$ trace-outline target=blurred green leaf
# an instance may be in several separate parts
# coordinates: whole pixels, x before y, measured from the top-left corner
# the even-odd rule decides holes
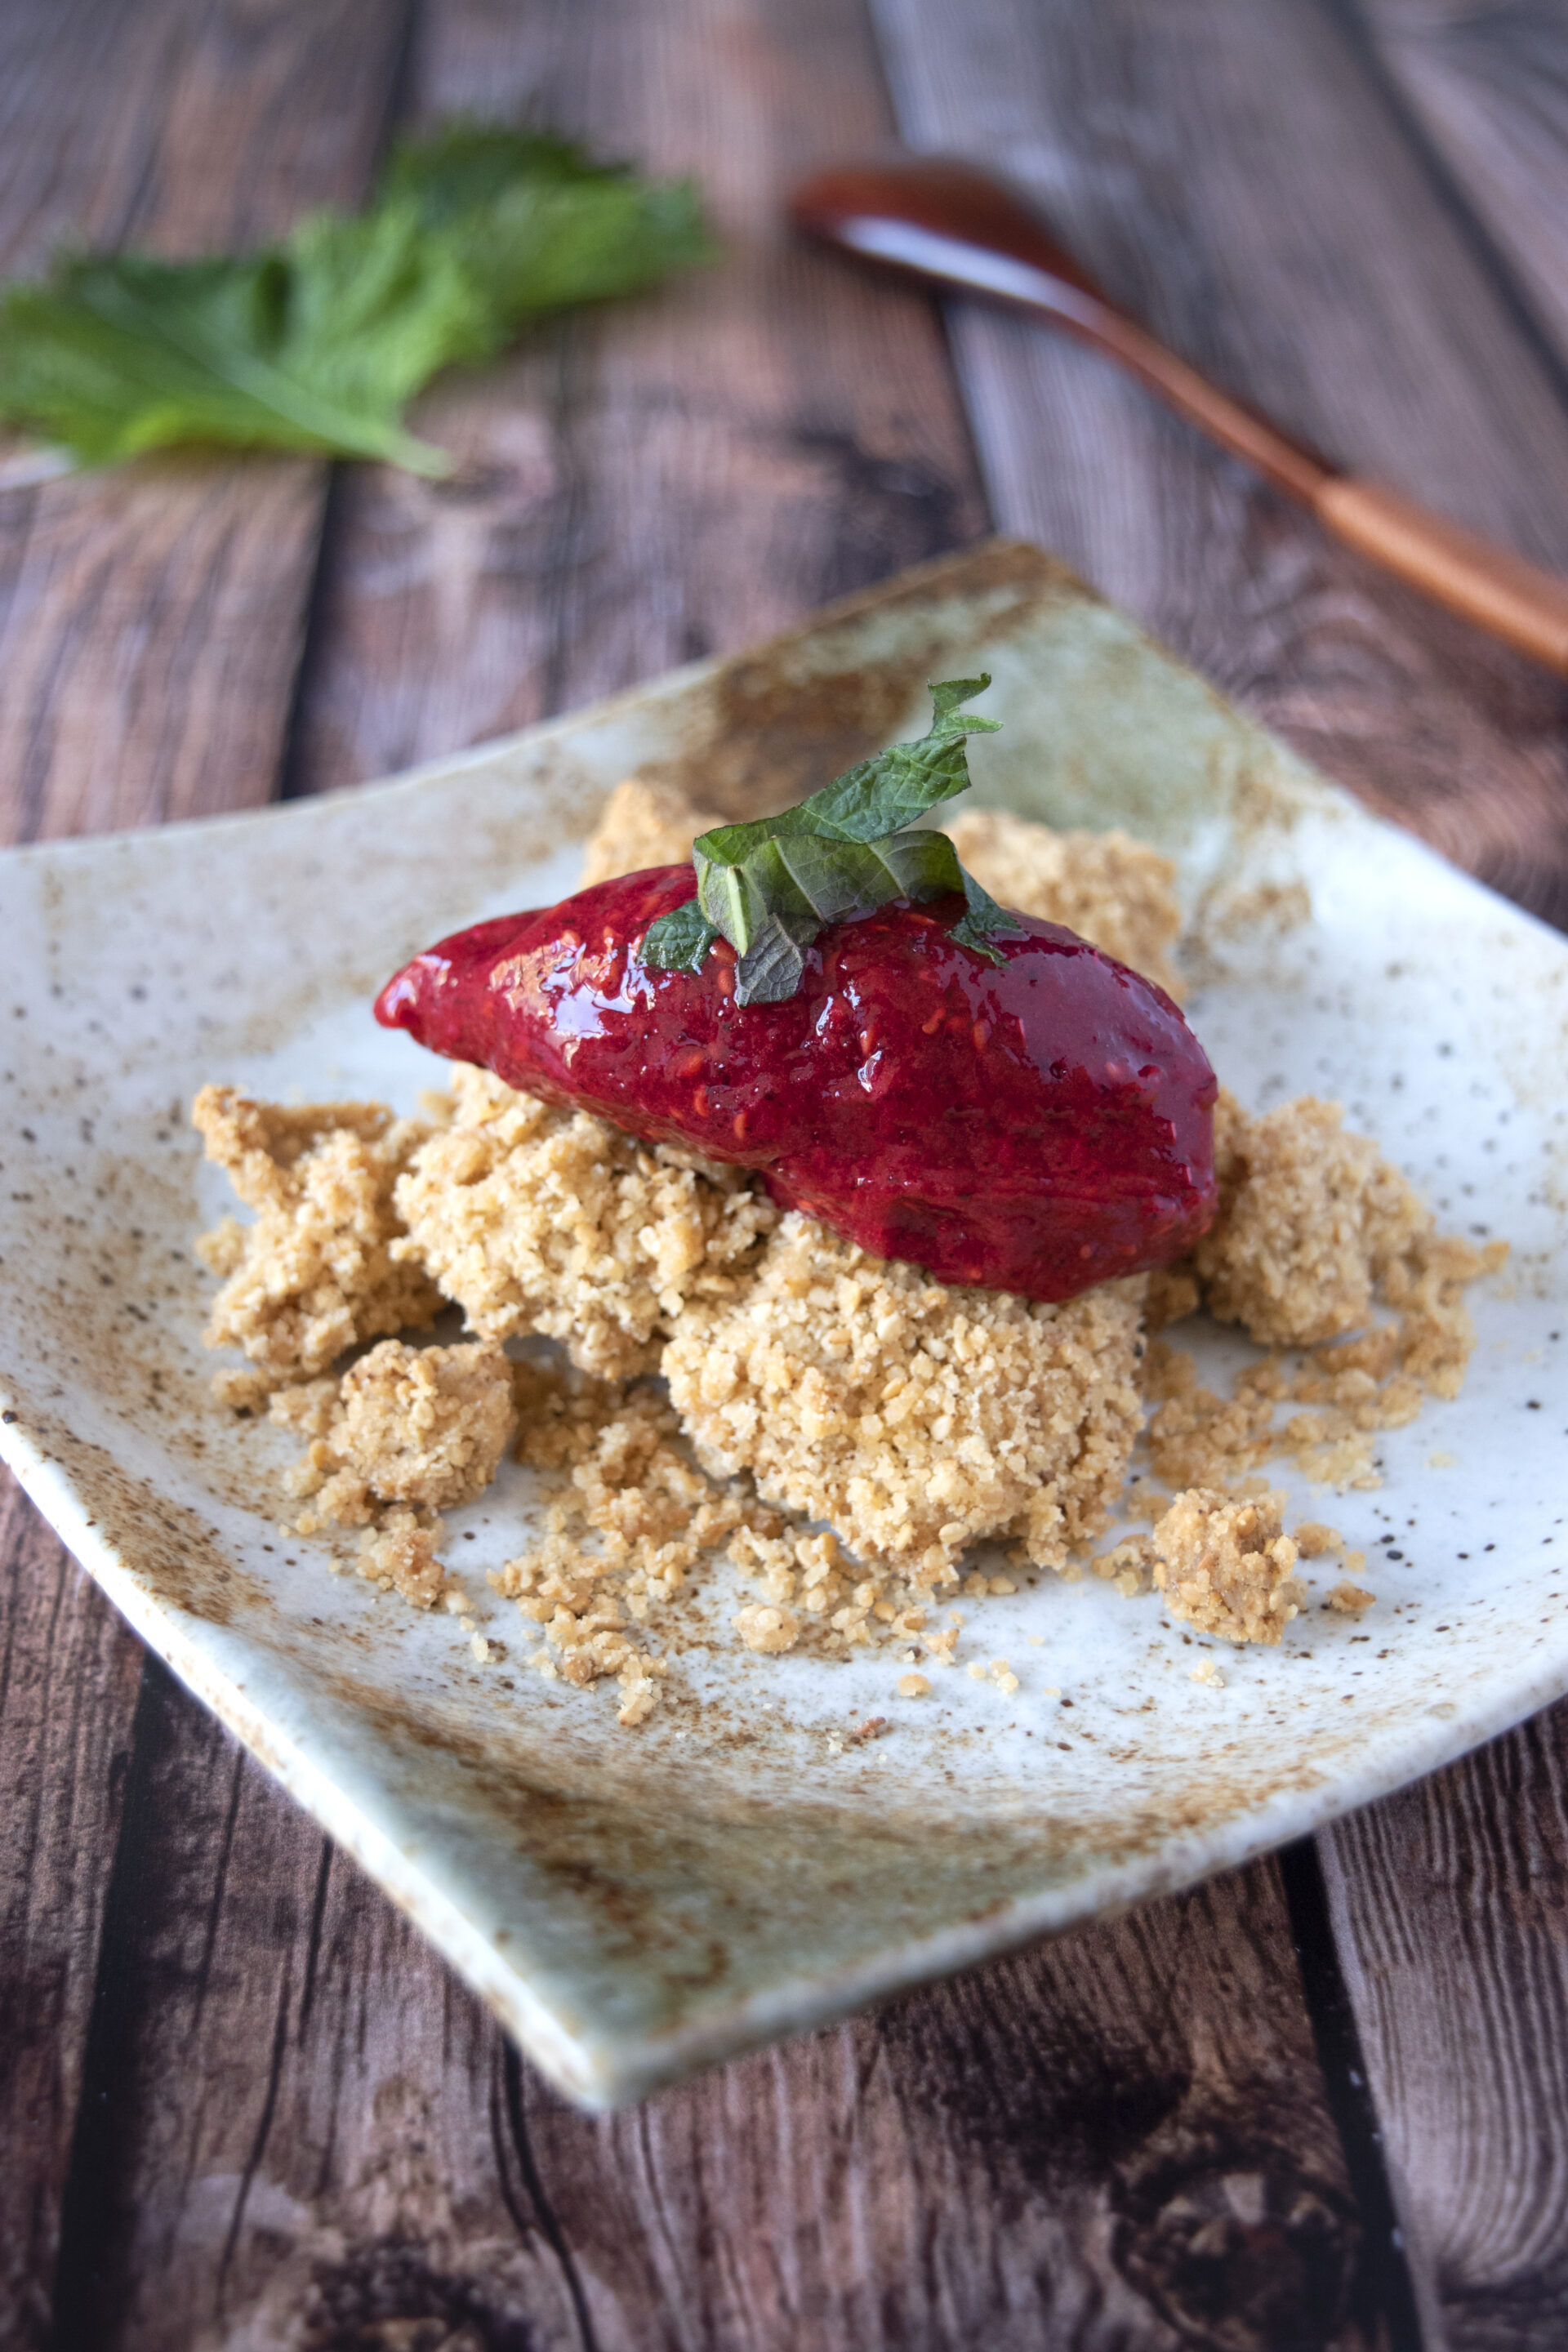
[[[279,247],[251,257],[170,263],[132,254],[60,260],[47,282],[0,289],[0,415],[96,465],[187,441],[382,458],[427,475],[449,470],[445,454],[408,434],[400,423],[405,404],[442,366],[489,357],[526,322],[567,305],[631,292],[711,252],[691,184],[653,185],[552,135],[459,122],[395,152],[374,204],[358,218],[321,213],[300,223]]]

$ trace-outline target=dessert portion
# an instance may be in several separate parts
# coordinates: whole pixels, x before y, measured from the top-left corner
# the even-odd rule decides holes
[[[206,1336],[249,1360],[219,1391],[241,1409],[262,1402],[306,1446],[287,1483],[296,1524],[420,1607],[445,1601],[489,1654],[446,1565],[441,1515],[484,1492],[510,1447],[549,1485],[543,1538],[490,1580],[516,1606],[535,1669],[581,1687],[611,1679],[628,1726],[657,1706],[690,1583],[721,1552],[746,1588],[731,1628],[760,1654],[887,1648],[900,1695],[918,1698],[958,1656],[965,1602],[1045,1570],[1157,1593],[1170,1617],[1229,1643],[1276,1644],[1308,1601],[1300,1562],[1333,1557],[1343,1572],[1321,1605],[1352,1616],[1373,1604],[1340,1536],[1316,1521],[1288,1532],[1263,1465],[1280,1454],[1324,1486],[1374,1486],[1376,1436],[1458,1389],[1473,1339],[1463,1290],[1503,1256],[1444,1235],[1399,1171],[1310,1097],[1255,1118],[1220,1090],[1164,986],[1178,921],[1167,862],[1123,836],[1073,835],[983,813],[952,828],[971,872],[889,832],[851,845],[913,890],[831,922],[793,906],[795,866],[831,896],[801,838],[713,825],[673,792],[632,781],[613,795],[587,853],[594,887],[543,914],[503,919],[433,949],[384,991],[378,1011],[453,1055],[449,1097],[416,1122],[362,1103],[286,1109],[209,1087],[195,1118],[256,1223],[224,1222],[200,1246],[223,1282]],[[1201,1308],[1246,1330],[1262,1350],[1223,1397],[1205,1390],[1170,1329]],[[1093,1549],[1128,1497],[1152,1531]],[[451,1307],[472,1338],[409,1344]],[[1000,1658],[968,1669],[1006,1695],[1019,1680]],[[756,887],[731,938],[709,918]],[[910,748],[952,775],[939,704],[938,741]],[[1005,1574],[970,1557],[981,1541],[1005,1546]],[[931,779],[900,782],[906,812]]]
[[[1167,1262],[1195,1244],[1215,1215],[1212,1114],[1217,1087],[1202,1049],[1165,992],[1061,925],[999,907],[961,866],[946,835],[907,824],[967,785],[964,702],[988,680],[935,685],[936,718],[927,737],[871,760],[777,818],[708,830],[693,842],[696,861],[604,879],[552,908],[491,920],[436,944],[393,978],[376,1002],[376,1018],[451,1059],[478,1064],[539,1100],[592,1113],[652,1145],[674,1143],[755,1173],[778,1206],[804,1211],[880,1257],[915,1262],[939,1280],[1054,1300]]]

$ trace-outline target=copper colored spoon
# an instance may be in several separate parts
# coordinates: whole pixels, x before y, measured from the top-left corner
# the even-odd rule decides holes
[[[833,168],[801,184],[790,198],[790,217],[801,232],[889,269],[950,289],[980,294],[1047,317],[1115,358],[1185,416],[1312,511],[1338,537],[1426,593],[1562,675],[1568,676],[1568,583],[1388,488],[1346,473],[1206,380],[1111,303],[1010,190],[970,166],[936,157]]]

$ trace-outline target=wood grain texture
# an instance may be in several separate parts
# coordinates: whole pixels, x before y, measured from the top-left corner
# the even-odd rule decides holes
[[[1364,2343],[1369,2326],[1340,2311],[1359,2244],[1342,2158],[1324,2103],[1276,1879],[1261,1870],[833,2034],[748,2062],[613,2123],[575,2116],[515,2060],[429,1954],[178,1695],[149,1677],[107,1934],[115,1959],[95,2021],[69,2198],[61,2337],[94,2347],[405,2344],[424,2323],[473,2345],[1117,2345],[1172,2352],[1212,2306],[1238,2347]],[[428,9],[410,76],[416,106],[509,105],[536,85],[546,110],[668,169],[696,163],[749,259],[658,302],[569,325],[489,382],[447,387],[426,426],[475,435],[473,477],[439,499],[391,476],[344,477],[304,701],[297,783],[340,780],[575,699],[711,644],[732,644],[979,526],[982,513],[930,312],[777,246],[766,210],[775,184],[833,142],[873,138],[885,125],[865,26],[846,8],[716,10],[700,1],[661,16]],[[542,449],[549,475],[496,479],[496,450]]]
[[[82,2257],[60,2281],[60,2341],[122,2352],[445,2345],[616,2351],[811,2344],[814,2352],[933,2352],[952,2345],[1174,2352],[1221,2317],[1227,2352],[1348,2352],[1376,2341],[1342,2155],[1321,2093],[1275,1872],[1264,1866],[731,2067],[612,2119],[584,2116],[549,2092],[398,1917],[155,1669],[147,1681],[106,1935],[122,1956],[95,2013],[67,2227]]]
[[[1568,39],[1557,0],[1497,0],[1481,9],[1457,0],[1354,0],[1355,11],[1394,86],[1426,135],[1436,163],[1494,243],[1560,354],[1568,359]]]
[[[1285,2352],[1373,2339],[1374,2284],[1350,2284],[1357,2221],[1307,2023],[1275,1871],[1261,1867],[733,2068],[607,2122],[565,2109],[516,2058],[421,1943],[155,1668],[142,1681],[97,1999],[83,2061],[84,1977],[47,1969],[93,1933],[130,1681],[89,1664],[76,1717],[37,1700],[27,1720],[84,1761],[65,1781],[83,1830],[79,1895],[46,1807],[31,1850],[52,1856],[21,1929],[39,2019],[60,2015],[63,2094],[48,2088],[29,2146],[47,2202],[77,2069],[88,2081],[70,2159],[57,2345],[455,2352],[562,2346],[1034,2346]],[[443,387],[423,419],[470,461],[442,495],[356,469],[337,497],[290,781],[299,789],[375,772],[778,625],[815,601],[979,529],[982,506],[928,313],[776,245],[765,205],[776,176],[881,133],[883,100],[863,22],[848,5],[510,6],[430,0],[411,72],[414,105],[510,107],[517,93],[666,169],[699,168],[748,262],[626,311],[563,325],[489,382]],[[1562,818],[1558,706],[1535,680],[1358,572],[1103,374],[1047,400],[1026,343],[968,362],[993,479],[1017,488],[1037,466],[1085,569],[1141,583],[1155,623],[1309,746],[1342,745],[1352,777],[1539,892],[1542,840]],[[1313,249],[1297,215],[1240,220],[1283,151],[1279,204],[1296,207],[1323,122],[1350,112],[1321,168],[1425,236],[1400,148],[1329,18],[1260,5],[1256,20],[1188,0],[1067,13],[988,4],[983,49],[1036,122],[1035,162],[1100,217],[1112,260],[1136,257],[1138,192],[1152,187],[1191,348],[1299,424],[1357,413],[1327,362],[1298,399],[1296,341],[1346,298],[1336,257],[1368,231],[1347,197]],[[181,694],[218,730],[211,777],[193,757],[181,793],[262,791],[258,677],[206,623],[263,563],[252,544],[227,575],[215,520],[204,597],[172,628],[191,566],[167,553],[163,600],[114,602],[162,509],[129,511],[100,575],[67,532],[47,611],[26,532],[0,569],[9,628],[25,623],[36,823],[94,823],[98,808],[155,809],[182,752]],[[289,27],[269,87],[354,108],[363,93],[318,69],[313,45],[344,13],[252,7],[138,13],[176,58],[187,26]],[[85,733],[56,752],[48,730],[96,677],[134,677],[135,760],[84,786]],[[1437,415],[1434,450],[1480,397],[1442,374],[1451,330],[1465,373],[1479,328],[1446,314],[1405,351],[1400,396]],[[1524,2242],[1483,2209],[1477,2278],[1518,2277],[1513,2312],[1553,2311],[1550,2193]],[[1498,394],[1527,462],[1555,462],[1551,394],[1510,346]],[[267,142],[211,141],[210,113],[235,103],[230,67],[216,67],[191,127],[216,180]],[[48,631],[102,606],[109,668],[46,662]],[[888,10],[889,54],[902,79],[952,34],[931,8],[901,31]],[[1263,280],[1271,233],[1294,253],[1288,301]],[[42,2312],[37,2258],[12,2267],[14,2308]],[[37,1633],[34,1671],[67,1670],[60,1619]],[[1506,524],[1550,556],[1551,502]],[[1236,130],[1247,164],[1215,192],[1212,159]],[[1070,121],[1039,99],[1045,35]],[[36,196],[59,218],[75,202],[68,170]],[[1463,806],[1463,778],[1502,795],[1501,816]],[[1429,254],[1407,308],[1419,322],[1438,273]],[[174,629],[143,672],[137,626]],[[273,137],[336,154],[275,113]],[[55,84],[29,51],[33,104]],[[94,10],[58,11],[75,40]]]
[[[509,2157],[500,2037],[414,1931],[158,1666],[149,1666],[104,1937],[111,1958],[94,2017],[64,2229],[77,2257],[58,2281],[55,2317],[63,2344],[178,2352],[198,2344],[266,2346],[400,2342],[381,2323],[483,2318],[482,2343],[574,2346],[578,2340],[569,2282]]]
[[[892,84],[908,138],[984,158],[1036,192],[1054,226],[1110,293],[1195,364],[1331,455],[1556,569],[1568,570],[1568,422],[1552,375],[1456,224],[1332,8],[1271,0],[1238,12],[1205,0],[1114,0],[1096,9],[994,0],[984,42],[966,38],[959,14],[878,0]],[[949,324],[998,523],[1052,544],[1214,680],[1369,802],[1534,910],[1568,922],[1568,772],[1562,687],[1342,549],[1088,352],[1018,320],[958,306]]]
[[[307,459],[206,460],[178,457],[0,493],[0,757],[10,838],[101,829],[256,804],[275,792],[320,530],[326,469]],[[166,0],[54,7],[46,0],[20,0],[0,16],[0,255],[12,268],[38,269],[61,237],[178,253],[260,241],[314,204],[358,202],[369,179],[402,52],[405,10],[374,0]]]
[[[617,0],[585,10],[558,1],[521,12],[471,5],[427,8],[410,73],[415,107],[424,115],[462,109],[508,115],[525,106],[661,175],[698,171],[725,248],[720,263],[639,302],[560,322],[482,378],[451,378],[420,404],[419,426],[462,458],[458,480],[435,488],[382,468],[354,467],[335,499],[318,635],[305,677],[295,789],[359,781],[591,699],[684,661],[768,635],[826,599],[980,533],[985,526],[963,425],[929,304],[853,278],[790,243],[778,207],[788,181],[825,155],[887,136],[879,75],[857,0],[690,0],[656,10]]]
[[[1405,2208],[1435,2276],[1452,2352],[1555,2352],[1568,2333],[1568,1713],[1560,1706],[1455,1767],[1342,1823],[1321,1842],[1343,1962]]]
[[[0,835],[11,841],[209,812],[268,797],[274,788],[320,523],[321,470],[289,462],[256,467],[173,460],[0,495]],[[400,37],[396,15],[374,5],[243,5],[243,0],[16,1],[0,13],[0,268],[37,269],[62,236],[113,244],[131,236],[174,252],[270,234],[304,201],[356,197],[380,136]],[[0,1980],[5,1987],[0,2078],[0,2344],[45,2343],[105,1899],[140,1674],[140,1647],[10,1487],[0,1513]]]
[[[877,2352],[965,2345],[1158,2347],[1207,2341],[1215,2325],[1236,2348],[1366,2341],[1342,2306],[1355,2298],[1356,2237],[1338,2143],[1321,2104],[1274,1874],[1264,1868],[983,1970],[847,2026],[749,2060],[605,2123],[541,2101],[531,2124],[542,2181],[574,2242],[597,2342],[608,2347],[801,2344]]]
[[[117,1829],[142,1653],[121,1622],[13,1486],[0,1488],[0,2345],[32,2348],[47,2338],[58,2238],[59,2202],[80,2091],[82,2054],[92,1996],[108,1864]]]

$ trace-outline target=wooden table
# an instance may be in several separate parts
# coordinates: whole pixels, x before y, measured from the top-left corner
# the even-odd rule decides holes
[[[786,242],[778,195],[802,169],[903,136],[1010,165],[1113,290],[1188,355],[1330,450],[1568,571],[1568,14],[1557,0],[8,0],[0,13],[0,268],[35,270],[62,236],[184,252],[265,236],[312,204],[358,200],[391,128],[458,109],[541,113],[663,171],[697,171],[727,240],[723,266],[658,298],[563,323],[488,373],[440,385],[422,421],[468,461],[452,487],[307,462],[180,460],[0,493],[0,777],[12,839],[199,815],[372,777],[771,632],[830,596],[998,526],[1049,544],[1324,768],[1523,904],[1568,923],[1563,688],[1374,575],[1096,359],[1046,331],[883,289]],[[601,2120],[566,2108],[385,1902],[141,1649],[15,1494],[0,1611],[0,2346],[89,2352],[292,2347],[500,2352],[563,2347],[1562,2347],[1568,2332],[1568,1711],[1552,1709],[1458,1767],[1271,1860]]]

